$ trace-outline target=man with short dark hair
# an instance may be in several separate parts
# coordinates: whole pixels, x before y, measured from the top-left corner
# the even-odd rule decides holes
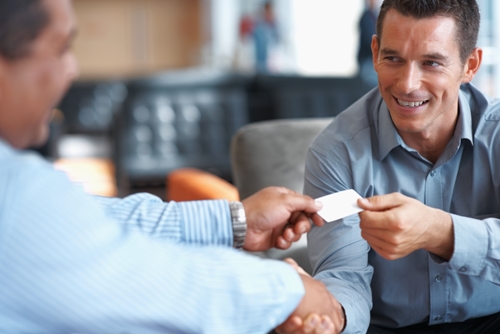
[[[313,199],[284,188],[269,187],[238,203],[224,200],[166,203],[149,194],[138,194],[123,198],[96,198],[85,193],[41,157],[22,149],[45,143],[52,111],[77,75],[77,67],[70,46],[77,27],[70,0],[0,0],[0,333],[265,333],[293,314],[308,322],[322,321],[323,326],[316,326],[315,333],[333,333],[331,308],[341,311],[340,305],[333,300],[323,284],[297,272],[292,266],[281,261],[265,260],[233,250],[231,246],[252,251],[264,250],[272,247],[287,248],[310,228],[310,217],[318,226],[324,223],[315,213],[320,207]],[[319,307],[313,302],[320,299],[328,301]]]
[[[308,234],[308,247],[315,278],[321,280],[345,309],[346,325],[344,333],[500,333],[500,155],[500,101],[486,96],[470,83],[479,69],[483,51],[476,46],[480,21],[479,9],[475,0],[384,0],[377,20],[377,34],[372,40],[373,63],[378,76],[378,86],[340,114],[315,140],[307,155],[304,193],[316,197],[352,188],[364,198],[357,202],[364,212],[332,222],[321,229],[313,228]]]

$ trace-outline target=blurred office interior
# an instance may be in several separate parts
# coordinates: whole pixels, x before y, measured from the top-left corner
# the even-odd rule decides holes
[[[52,124],[51,139],[39,151],[73,176],[76,182],[87,182],[84,170],[94,169],[97,173],[113,175],[105,179],[96,177],[97,192],[101,191],[104,182],[111,184],[103,193],[120,196],[139,191],[152,191],[164,198],[165,176],[176,168],[193,167],[207,171],[231,182],[229,142],[239,128],[248,123],[282,118],[334,117],[371,88],[359,77],[356,59],[359,35],[358,22],[365,7],[365,0],[275,0],[271,2],[271,17],[266,24],[265,0],[73,0],[79,26],[74,49],[82,73],[61,102]],[[500,98],[500,2],[493,0],[478,0],[482,17],[479,45],[485,50],[482,68],[474,80],[475,84],[493,96]],[[266,57],[259,67],[258,49]]]

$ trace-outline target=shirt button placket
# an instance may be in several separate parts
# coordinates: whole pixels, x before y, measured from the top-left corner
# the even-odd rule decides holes
[[[446,275],[446,269],[429,258],[429,273],[428,280],[430,287],[430,325],[443,323],[446,319],[446,315],[448,311],[447,307],[448,293]],[[441,208],[444,206],[443,199],[443,185],[438,168],[436,169],[428,170],[425,182],[425,204],[432,207]]]

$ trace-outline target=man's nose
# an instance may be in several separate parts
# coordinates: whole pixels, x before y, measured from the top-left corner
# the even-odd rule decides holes
[[[67,69],[67,73],[68,79],[72,81],[78,77],[80,73],[79,68],[75,55],[71,52],[69,56],[67,62],[68,60]]]
[[[400,91],[405,94],[408,94],[416,90],[420,87],[421,79],[421,72],[418,66],[412,63],[409,63],[404,65],[401,69],[399,74],[397,86]]]

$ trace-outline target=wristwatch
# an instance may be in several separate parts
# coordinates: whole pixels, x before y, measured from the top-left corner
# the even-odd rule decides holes
[[[247,227],[245,211],[242,203],[238,201],[229,201],[230,210],[231,214],[231,218],[233,229],[233,247],[239,249],[243,247],[246,236]]]

